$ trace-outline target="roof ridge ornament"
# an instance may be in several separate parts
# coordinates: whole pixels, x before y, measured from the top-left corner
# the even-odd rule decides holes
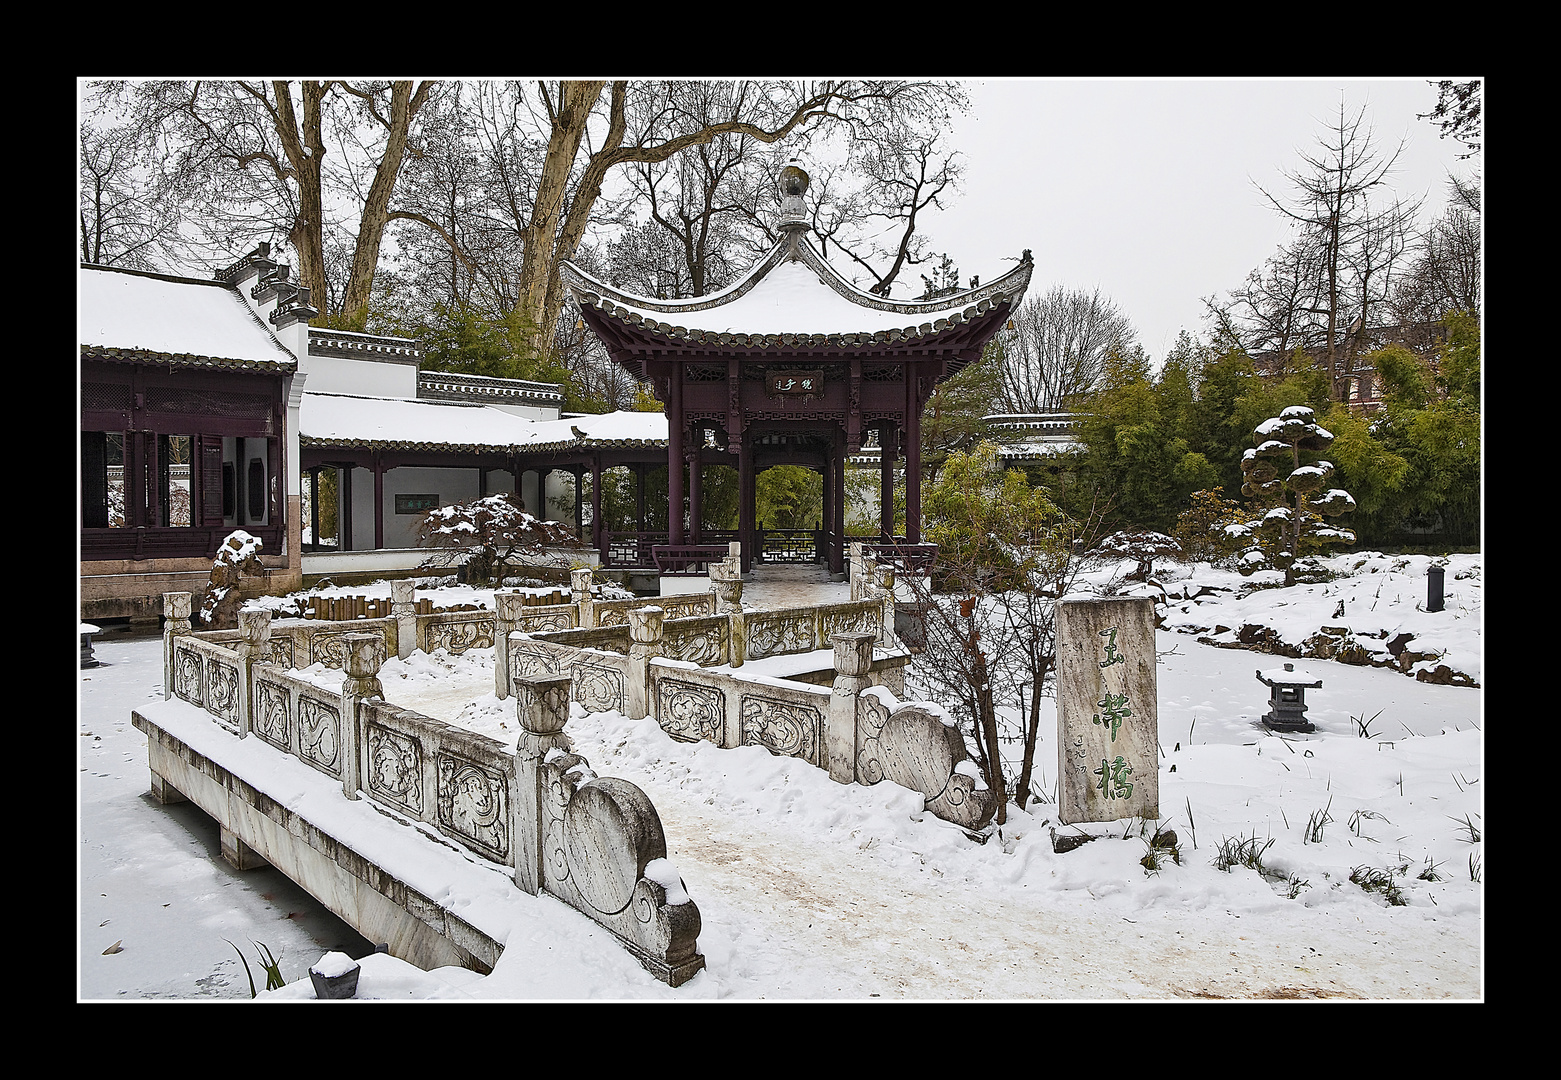
[[[794,157],[781,171],[778,182],[781,196],[779,227],[787,236],[787,260],[801,260],[801,240],[811,227],[804,196],[810,183],[810,176],[800,167],[799,159]]]

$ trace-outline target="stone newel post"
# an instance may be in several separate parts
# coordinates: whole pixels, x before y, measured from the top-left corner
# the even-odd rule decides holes
[[[524,595],[518,591],[508,592],[500,591],[495,594],[496,616],[496,628],[494,640],[495,656],[495,694],[502,701],[510,696],[509,657],[509,634],[515,632],[517,624],[524,614]]]
[[[856,779],[856,764],[858,753],[857,717],[858,697],[861,691],[871,685],[870,673],[876,634],[869,632],[850,632],[831,635],[836,675],[833,684],[827,724],[826,742],[829,776],[838,783],[853,783]]]
[[[239,732],[241,739],[251,733],[254,692],[253,679],[253,667],[256,662],[267,662],[270,658],[269,640],[272,611],[259,609],[240,609],[237,619],[241,638],[235,650],[238,656],[240,669]]]
[[[395,621],[397,636],[397,655],[401,660],[408,657],[417,649],[417,627],[414,595],[415,581],[402,579],[391,582],[391,612]]]
[[[515,760],[516,776],[513,833],[515,837],[515,883],[533,896],[540,892],[543,884],[544,830],[543,804],[545,799],[543,765],[549,753],[555,750],[570,752],[573,744],[563,730],[568,720],[572,681],[568,676],[517,676],[513,683],[520,733],[517,740]]]
[[[190,634],[192,630],[191,620],[192,594],[188,592],[163,593],[165,623],[163,648],[164,670],[163,688],[165,701],[172,697],[174,684],[173,665],[173,642],[176,637]]]
[[[578,610],[576,625],[581,628],[595,628],[593,592],[594,570],[590,567],[581,567],[570,571],[571,602],[577,606]]]
[[[376,634],[349,634],[344,637],[344,669],[347,676],[343,683],[341,694],[342,781],[344,794],[350,799],[357,799],[362,782],[361,770],[362,765],[357,707],[359,702],[377,698],[383,700],[383,689],[377,674],[386,658],[386,650],[382,636]]]
[[[631,639],[629,654],[630,675],[625,690],[625,714],[632,719],[641,719],[653,713],[651,698],[653,692],[649,672],[650,658],[663,655],[663,609],[654,605],[642,608],[630,610],[627,614]]]

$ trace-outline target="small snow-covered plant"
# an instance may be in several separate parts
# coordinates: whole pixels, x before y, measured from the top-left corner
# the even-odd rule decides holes
[[[1174,558],[1182,553],[1182,547],[1178,541],[1162,533],[1145,530],[1128,530],[1114,533],[1102,540],[1093,553],[1098,556],[1120,559],[1131,559],[1137,563],[1135,570],[1128,575],[1128,580],[1143,582],[1148,580],[1153,571],[1153,562],[1158,559]]]
[[[1310,882],[1300,878],[1298,874],[1292,873],[1286,881],[1286,894],[1289,899],[1297,899],[1302,889],[1311,887]]]
[[[539,557],[547,546],[579,546],[571,531],[561,524],[536,518],[522,509],[511,495],[500,493],[468,502],[440,507],[428,512],[419,526],[418,546],[444,549],[424,562],[418,569],[435,569],[454,565],[459,567],[459,576],[470,583],[485,584],[502,574],[505,563],[519,556]]]
[[[266,990],[282,989],[286,984],[280,970],[279,959],[274,956],[267,946],[252,941],[251,944],[257,949],[257,962],[267,974]],[[258,996],[252,972],[244,955],[233,942],[224,938],[237,952],[244,966],[250,987],[252,1000]]]
[[[1349,880],[1361,887],[1364,891],[1375,892],[1383,896],[1391,906],[1407,906],[1407,901],[1396,882],[1396,875],[1393,869],[1382,869],[1363,865],[1352,868]],[[1407,871],[1407,864],[1399,873]]]
[[[1146,845],[1146,853],[1140,861],[1150,875],[1157,874],[1163,865],[1163,860],[1168,857],[1176,865],[1181,865],[1179,840],[1175,831],[1157,822],[1151,836],[1141,837]]]
[[[1444,880],[1439,868],[1442,864],[1435,861],[1428,855],[1425,861],[1425,865],[1417,875],[1417,879],[1435,883]]]
[[[1470,817],[1467,813],[1462,819],[1454,818],[1450,819],[1461,824],[1467,835],[1459,838],[1468,843],[1479,843],[1482,837],[1479,828],[1473,824]]]
[[[1223,838],[1216,853],[1214,864],[1216,869],[1227,872],[1237,865],[1255,870],[1261,874],[1267,874],[1268,868],[1263,864],[1263,859],[1268,849],[1274,842],[1272,837],[1260,846],[1255,834],[1248,838]]]
[[[1325,807],[1315,811],[1310,815],[1303,839],[1303,843],[1321,843],[1323,839],[1325,826],[1333,821],[1329,812],[1331,805],[1331,797]]]
[[[1355,499],[1343,489],[1327,487],[1335,468],[1326,460],[1303,463],[1302,453],[1314,454],[1327,449],[1334,435],[1316,423],[1313,409],[1294,405],[1258,425],[1253,436],[1255,447],[1246,451],[1241,462],[1244,479],[1242,494],[1270,508],[1253,524],[1236,527],[1250,544],[1239,558],[1238,568],[1245,575],[1264,569],[1282,569],[1286,586],[1295,585],[1294,563],[1304,552],[1330,543],[1355,543],[1354,532],[1330,525],[1324,519],[1355,510]]]
[[[1370,840],[1373,838],[1361,836],[1361,822],[1367,819],[1388,821],[1383,815],[1367,809],[1362,808],[1355,811],[1348,820],[1347,824],[1352,833],[1359,838]]]
[[[1471,853],[1469,859],[1469,871],[1471,883],[1481,883],[1483,875],[1482,862],[1479,856],[1475,853]]]
[[[1248,535],[1245,529],[1255,518],[1242,504],[1223,497],[1216,489],[1193,492],[1191,506],[1178,516],[1172,537],[1181,546],[1184,557],[1192,561],[1223,565],[1234,559],[1248,544]]]
[[[1380,710],[1369,718],[1365,718],[1364,710],[1359,717],[1351,715],[1351,719],[1354,724],[1358,737],[1370,739],[1381,733],[1374,733],[1370,731],[1370,726],[1381,716],[1382,710]]]

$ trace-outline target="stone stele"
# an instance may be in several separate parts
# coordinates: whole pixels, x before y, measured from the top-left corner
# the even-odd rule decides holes
[[[1064,823],[1112,821],[1132,817],[1158,818],[1157,692],[1153,604],[1148,598],[1061,600],[1057,607],[1057,687],[1060,790],[1058,820]]]

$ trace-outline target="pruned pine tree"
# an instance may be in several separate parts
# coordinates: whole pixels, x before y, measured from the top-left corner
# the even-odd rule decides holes
[[[502,579],[506,564],[521,557],[534,558],[542,556],[548,546],[578,547],[579,543],[572,531],[560,523],[541,520],[524,511],[512,495],[501,493],[463,503],[440,507],[428,512],[419,526],[418,546],[442,549],[425,561],[419,569],[457,567],[462,579],[475,584]]]
[[[1302,454],[1312,455],[1327,449],[1333,441],[1333,434],[1316,424],[1314,410],[1305,406],[1290,406],[1278,416],[1261,422],[1254,431],[1255,448],[1246,450],[1241,463],[1244,479],[1242,494],[1272,507],[1252,525],[1233,526],[1252,542],[1240,557],[1239,568],[1245,576],[1262,569],[1282,569],[1287,587],[1295,583],[1294,563],[1302,554],[1328,544],[1356,542],[1354,532],[1329,524],[1325,519],[1355,510],[1355,500],[1347,491],[1326,486],[1335,469],[1331,462],[1320,460],[1303,464]]]

